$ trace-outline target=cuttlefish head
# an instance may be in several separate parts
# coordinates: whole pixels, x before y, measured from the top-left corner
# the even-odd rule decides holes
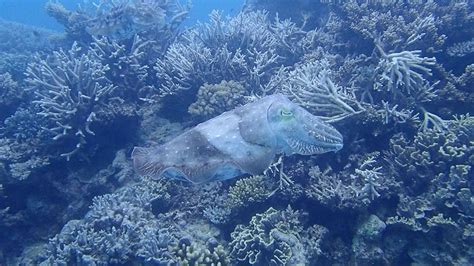
[[[292,102],[285,95],[279,95],[268,108],[267,113],[267,119],[271,128],[277,139],[279,149],[286,154],[299,154],[303,155],[320,154],[332,151],[339,151],[343,146],[343,137],[333,126],[325,122],[313,115],[303,108]]]

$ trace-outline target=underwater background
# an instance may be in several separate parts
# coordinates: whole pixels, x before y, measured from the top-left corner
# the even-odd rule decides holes
[[[474,119],[469,113],[474,113],[474,4],[472,0],[444,1],[349,0],[345,1],[315,0],[180,1],[174,0],[22,1],[0,0],[0,265],[474,265]],[[279,156],[264,173],[196,185],[185,181],[140,176],[133,168],[131,154],[135,146],[147,147],[166,142],[200,123],[261,98],[280,93],[337,129],[344,137],[343,149],[318,155]]]

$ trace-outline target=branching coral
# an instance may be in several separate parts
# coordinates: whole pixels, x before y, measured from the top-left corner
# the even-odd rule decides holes
[[[471,54],[474,53],[474,39],[472,39],[470,40],[458,43],[453,44],[452,46],[448,47],[446,51],[450,56],[463,57]]]
[[[374,89],[379,90],[386,86],[388,91],[391,91],[395,96],[403,92],[409,95],[420,94],[422,90],[425,90],[424,94],[428,97],[433,95],[426,92],[431,89],[423,75],[432,75],[431,71],[427,66],[433,66],[436,62],[435,58],[420,57],[421,51],[405,51],[397,53],[391,53],[387,54],[377,45],[382,56],[382,57],[375,71],[380,73],[381,82],[377,83]]]
[[[236,17],[225,20],[220,12],[211,13],[209,22],[193,29],[187,30],[179,40],[171,45],[163,57],[158,59],[155,67],[158,73],[158,77],[163,83],[160,89],[163,95],[176,94],[182,90],[197,89],[205,83],[216,84],[224,80],[234,80],[240,82],[247,88],[251,88],[258,92],[263,91],[272,73],[278,69],[283,62],[301,56],[301,40],[303,35],[300,29],[292,22],[277,20],[273,23],[269,21],[267,12],[258,11],[240,12]]]
[[[281,80],[285,80],[281,84],[283,92],[292,97],[303,106],[309,109],[316,115],[328,121],[332,122],[340,120],[361,112],[365,109],[355,97],[353,89],[349,88],[344,88],[334,83],[331,78],[331,71],[329,68],[329,62],[323,60],[319,62],[308,61],[296,66],[294,70],[287,72]]]
[[[410,48],[435,50],[445,43],[446,36],[441,33],[439,29],[441,22],[438,14],[441,13],[437,4],[433,1],[423,2],[410,2],[405,5],[398,1],[372,1],[368,2],[358,1],[347,1],[340,6],[343,16],[343,22],[347,27],[366,38],[371,40],[380,39],[384,48],[388,50],[405,49]]]
[[[49,243],[44,264],[154,264],[231,264],[294,265],[344,264],[350,261],[357,264],[414,264],[431,265],[468,264],[473,261],[474,219],[472,170],[473,163],[473,119],[467,115],[448,121],[448,116],[469,111],[473,102],[474,65],[468,65],[474,21],[469,1],[320,1],[304,11],[312,13],[285,20],[275,14],[245,8],[234,17],[224,17],[223,13],[213,12],[207,23],[199,23],[179,34],[179,26],[189,9],[177,0],[105,0],[71,12],[55,2],[47,4],[48,12],[66,26],[68,41],[77,41],[70,50],[60,50],[32,61],[27,73],[34,102],[5,120],[0,139],[0,178],[7,200],[13,202],[17,191],[28,191],[30,183],[45,182],[43,186],[58,189],[65,210],[56,216],[66,219],[79,211],[98,190],[102,193],[136,178],[127,159],[128,142],[111,165],[95,174],[81,175],[102,166],[95,163],[84,168],[76,163],[58,171],[55,150],[68,159],[78,153],[88,156],[96,150],[113,153],[113,147],[103,146],[109,125],[130,122],[114,115],[117,111],[135,119],[140,111],[145,121],[140,130],[140,136],[160,143],[170,136],[170,128],[160,117],[183,106],[178,102],[198,100],[187,109],[196,118],[209,118],[259,96],[282,92],[323,119],[340,124],[347,144],[339,153],[309,158],[293,156],[277,166],[274,178],[255,176],[195,187],[173,182],[144,180],[109,195],[96,197],[89,213],[80,221],[71,221]],[[0,225],[22,233],[1,233],[5,246],[31,232],[18,224],[31,217],[31,228],[36,218],[42,218],[55,211],[30,195],[24,202],[30,215],[22,217],[14,208],[21,209],[22,201],[8,210],[0,205]],[[14,58],[2,51],[0,70],[16,68],[29,61],[29,53]],[[0,91],[0,105],[15,96],[20,87],[14,84],[14,91]],[[304,209],[312,215],[303,219],[302,211],[275,209],[289,203]],[[24,43],[22,47],[35,48],[45,44],[47,33],[39,32],[38,43]],[[171,94],[176,96],[160,101],[173,107],[146,104]],[[0,75],[9,84],[23,74],[9,71],[14,76]],[[53,232],[55,225],[45,233],[38,229],[37,239]],[[310,1],[303,0],[290,3],[297,7]],[[15,51],[14,40],[3,46]],[[186,124],[180,124],[173,132],[178,134]],[[261,0],[271,7],[282,4]],[[22,37],[10,32],[4,36]],[[45,177],[36,174],[46,169]],[[301,9],[288,7],[291,13]]]
[[[317,166],[312,168],[309,173],[310,179],[310,184],[306,192],[308,198],[315,200],[331,208],[357,208],[363,205],[362,201],[357,200],[356,190],[353,190],[349,184],[344,184],[342,180],[337,175],[333,174],[331,168],[323,172]]]
[[[69,51],[60,50],[56,51],[45,59],[38,59],[29,65],[27,70],[28,82],[35,94],[34,104],[42,109],[39,114],[49,119],[51,123],[51,127],[44,127],[43,129],[53,134],[53,140],[67,139],[76,143],[71,151],[65,152],[60,155],[68,159],[81,149],[86,142],[88,137],[95,135],[90,125],[96,120],[96,113],[98,109],[109,101],[111,92],[116,88],[111,81],[107,79],[105,74],[109,67],[102,64],[99,60],[89,53],[83,53],[78,45],[74,44]]]
[[[153,57],[152,52],[154,41],[146,40],[138,35],[134,35],[132,43],[120,43],[112,39],[104,37],[98,39],[94,37],[94,41],[90,44],[91,48],[89,50],[103,65],[107,65],[106,76],[109,80],[113,80],[115,85],[119,88],[118,96],[128,100],[127,102],[134,102],[140,100],[149,102],[152,101],[152,95],[154,91],[154,76],[149,74],[150,70],[151,58]]]
[[[399,185],[389,173],[387,170],[383,169],[381,161],[382,157],[379,153],[376,152],[363,156],[355,169],[350,169],[337,173],[333,173],[331,167],[322,172],[318,166],[312,167],[309,172],[310,180],[306,193],[307,197],[316,201],[332,209],[357,209],[366,207],[372,202],[380,197],[388,198],[395,193]]]

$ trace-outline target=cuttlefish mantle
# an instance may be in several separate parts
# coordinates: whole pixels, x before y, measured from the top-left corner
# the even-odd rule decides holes
[[[222,114],[198,125],[164,144],[147,148],[135,147],[132,153],[134,167],[139,174],[146,175],[156,178],[164,177],[189,181],[193,183],[202,183],[211,181],[224,180],[247,174],[260,174],[269,167],[277,154],[297,154],[308,155],[324,153],[341,149],[343,145],[342,135],[332,126],[316,117],[281,94],[275,94],[258,100]]]

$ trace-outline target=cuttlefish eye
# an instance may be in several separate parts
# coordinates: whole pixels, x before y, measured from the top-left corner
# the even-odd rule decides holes
[[[280,111],[280,115],[284,118],[289,118],[293,117],[293,112],[290,111],[285,109],[281,109]]]

